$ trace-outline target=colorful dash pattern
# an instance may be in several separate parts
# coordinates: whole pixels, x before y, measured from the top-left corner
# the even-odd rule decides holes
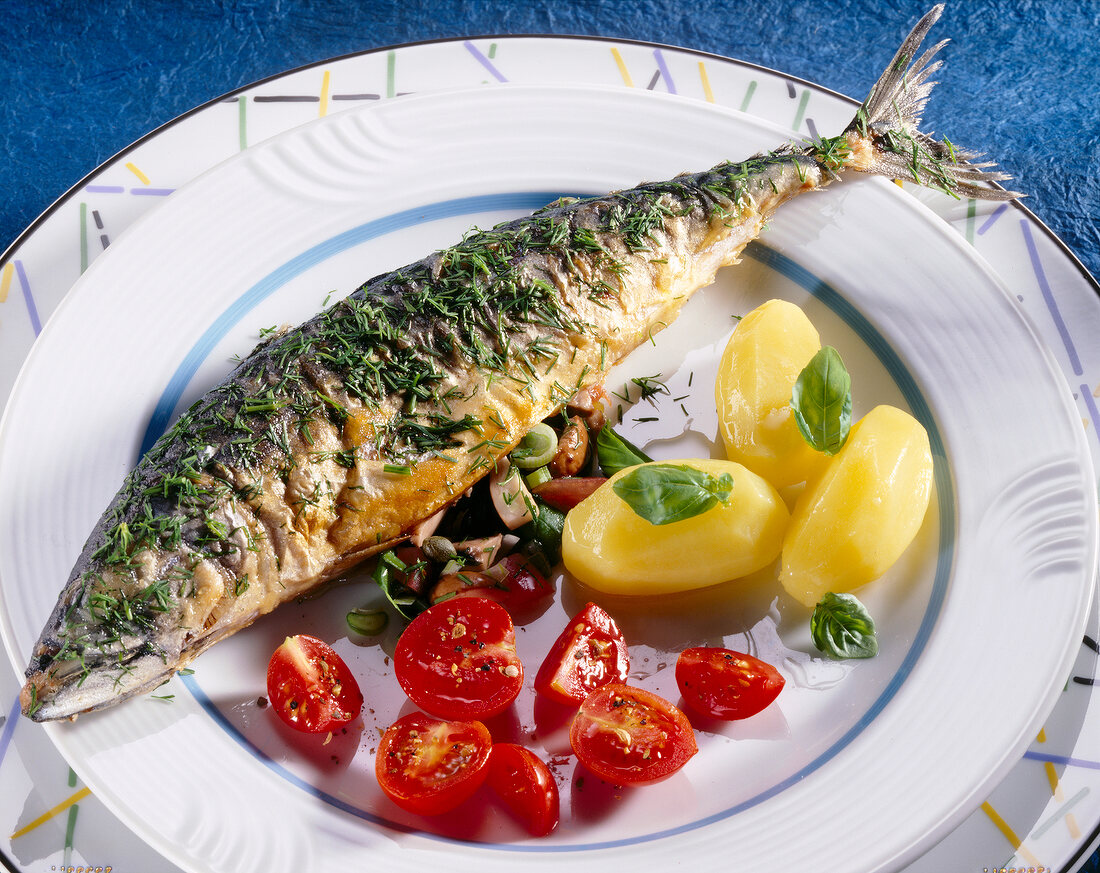
[[[8,301],[13,285],[18,282],[30,326],[36,338],[42,331],[42,323],[37,303],[31,287],[23,260],[16,258],[4,264],[0,269],[0,305]]]

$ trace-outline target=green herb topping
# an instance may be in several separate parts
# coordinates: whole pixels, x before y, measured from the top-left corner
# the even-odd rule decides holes
[[[719,503],[726,504],[733,487],[732,477],[728,474],[717,477],[685,465],[655,464],[635,467],[612,485],[616,494],[628,504],[635,513],[656,526],[684,520],[703,513]]]
[[[838,352],[829,345],[820,349],[802,371],[794,385],[791,403],[796,423],[805,441],[816,450],[831,456],[839,451],[846,441],[851,425],[851,378]]]
[[[813,643],[823,653],[832,659],[869,658],[875,656],[879,650],[874,621],[865,607],[855,596],[847,593],[838,594],[830,592],[826,594],[816,606],[811,617],[810,631]]]
[[[623,437],[612,430],[610,426],[605,426],[597,433],[596,444],[598,463],[606,475],[610,477],[621,470],[652,461],[649,457],[637,447]]]

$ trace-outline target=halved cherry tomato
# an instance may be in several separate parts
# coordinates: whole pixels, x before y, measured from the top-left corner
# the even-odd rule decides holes
[[[642,784],[661,780],[678,771],[698,751],[693,729],[684,714],[671,703],[648,691],[622,684],[607,684],[593,691],[583,703],[571,726],[570,740],[574,753],[589,770],[611,783],[621,785]]]
[[[462,597],[438,603],[416,617],[399,638],[394,655],[395,673],[401,687],[414,703],[428,712],[446,719],[484,719],[500,713],[515,700],[523,684],[523,666],[516,652],[514,627],[508,611],[491,599]]]
[[[570,476],[550,479],[532,490],[537,497],[556,509],[565,512],[571,509],[594,492],[598,487],[608,480],[604,477],[583,477]]]
[[[703,715],[726,720],[742,719],[756,714],[772,703],[785,685],[784,677],[771,665],[752,656],[719,647],[698,647],[684,650],[678,657],[675,672],[677,683],[685,703],[693,710]]]
[[[311,636],[300,634],[285,639],[272,655],[267,671],[267,691],[272,708],[285,723],[298,730],[310,733],[329,732],[350,722],[360,713],[363,698],[356,680],[344,662],[328,644]]]
[[[514,553],[506,556],[483,572],[465,570],[441,578],[432,595],[433,602],[460,596],[479,596],[494,600],[509,610],[520,610],[554,593],[554,588],[526,555]]]
[[[401,808],[417,814],[434,815],[449,811],[470,797],[487,778],[492,741],[488,729],[478,721],[444,721],[416,711],[400,719],[388,728],[381,740],[376,756],[376,776],[383,792]]]
[[[507,804],[534,836],[545,836],[554,830],[559,820],[560,801],[556,783],[546,764],[535,754],[523,746],[509,743],[498,743],[493,746],[490,756],[488,784]]]
[[[612,618],[600,606],[590,602],[573,618],[552,646],[536,675],[534,686],[537,692],[566,705],[580,705],[591,691],[603,684],[626,681],[629,670],[629,651],[623,636]]]

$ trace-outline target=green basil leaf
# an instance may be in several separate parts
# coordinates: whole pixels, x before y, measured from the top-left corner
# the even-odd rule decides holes
[[[864,606],[855,596],[846,593],[836,594],[831,592],[826,594],[816,606],[811,617],[810,627],[811,637],[815,646],[828,657],[836,659],[859,658],[870,658],[878,653],[878,644],[874,621]]]
[[[725,504],[733,487],[732,477],[727,473],[718,478],[685,465],[657,464],[636,467],[615,482],[612,487],[616,494],[630,506],[634,512],[654,525],[669,524],[701,514],[720,502]]]
[[[599,430],[596,440],[597,454],[600,467],[608,477],[621,470],[651,461],[643,452],[627,440],[613,431],[610,426],[605,426]]]
[[[799,375],[793,389],[791,403],[797,425],[805,441],[816,450],[831,456],[839,451],[846,441],[851,425],[851,378],[836,348],[826,346],[819,350]]]
[[[373,577],[389,602],[403,618],[411,620],[428,607],[429,603],[407,587],[401,579],[408,567],[391,551],[386,551],[379,556],[374,572]]]
[[[525,542],[530,542],[545,559],[547,572],[561,560],[561,547],[565,521],[565,514],[536,498],[536,510],[533,514],[533,519],[514,532]]]

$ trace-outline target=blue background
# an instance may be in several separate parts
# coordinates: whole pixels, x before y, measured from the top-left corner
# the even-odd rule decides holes
[[[142,135],[191,108],[258,79],[331,57],[414,40],[509,33],[583,34],[645,40],[703,50],[760,64],[861,99],[911,24],[931,5],[930,0],[570,0],[375,0],[371,2],[308,0],[123,0],[96,2],[0,0],[0,130],[6,158],[0,165],[0,249],[6,248],[49,204],[106,159]],[[1100,231],[1095,219],[1100,205],[1100,3],[1017,0],[954,0],[933,35],[953,38],[926,123],[953,141],[985,152],[1015,177],[1014,186],[1028,193],[1027,206],[1065,242],[1094,275],[1100,274]]]

